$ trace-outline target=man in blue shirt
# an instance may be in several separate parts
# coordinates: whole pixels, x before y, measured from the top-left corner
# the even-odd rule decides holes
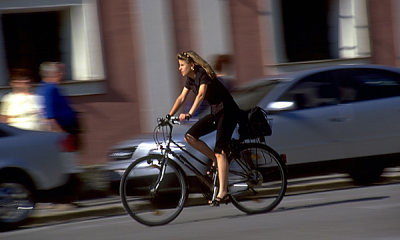
[[[43,112],[43,116],[46,121],[47,129],[51,131],[64,131],[71,134],[79,134],[79,124],[76,112],[72,108],[69,103],[66,97],[61,94],[60,90],[58,85],[63,78],[65,69],[65,65],[61,63],[55,62],[45,62],[40,65],[40,74],[42,78],[42,82],[37,91],[38,95],[42,97]]]

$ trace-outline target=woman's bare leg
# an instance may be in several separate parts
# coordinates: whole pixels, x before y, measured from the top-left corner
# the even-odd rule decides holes
[[[185,137],[185,141],[194,148],[213,160],[214,163],[217,163],[218,169],[219,186],[219,190],[217,196],[217,197],[222,198],[228,193],[228,189],[227,188],[228,184],[229,164],[226,155],[224,151],[221,152],[223,153],[215,153],[210,149],[208,145],[203,142],[203,141],[195,139],[194,137],[186,133]]]
[[[227,185],[228,187],[228,185],[229,163],[228,163],[226,155],[224,151],[221,152],[223,153],[215,153],[216,159],[217,159],[218,167],[219,187],[219,191],[217,197],[223,199],[221,198],[225,197],[228,192]]]
[[[215,165],[216,161],[216,157],[214,151],[204,142],[195,138],[189,134],[186,134],[184,138],[185,141],[191,146],[208,157],[210,159],[213,161],[213,165]]]

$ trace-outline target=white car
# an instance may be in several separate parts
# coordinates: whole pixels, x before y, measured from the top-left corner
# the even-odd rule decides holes
[[[279,153],[286,154],[289,177],[337,172],[348,172],[356,182],[367,184],[378,180],[384,168],[389,166],[400,165],[400,69],[391,67],[372,65],[340,65],[291,73],[249,83],[234,90],[232,94],[239,105],[243,109],[248,109],[257,105],[267,110],[270,115],[272,126],[272,135],[265,138],[266,142]],[[110,161],[105,168],[110,174],[112,183],[117,184],[125,168],[135,159],[149,153],[156,148],[152,138],[139,137],[116,145],[112,150],[110,156]],[[213,147],[215,139],[214,134],[206,135],[203,140]],[[185,128],[176,134],[176,139],[184,145],[183,136]]]
[[[293,171],[309,173],[313,171],[348,171],[356,181],[362,183],[368,183],[378,180],[384,167],[400,164],[400,102],[400,70],[396,68],[371,65],[348,65],[346,66],[336,66],[297,73],[287,77],[284,84],[277,85],[258,105],[270,111],[272,119],[274,135],[267,137],[267,142],[279,152],[284,152],[287,156],[289,168]]]
[[[65,186],[72,175],[80,171],[75,162],[74,153],[71,148],[69,139],[67,135],[61,133],[34,131],[24,130],[12,127],[0,122],[0,229],[7,229],[16,227],[26,221],[34,208],[36,202],[51,191],[60,187]]]

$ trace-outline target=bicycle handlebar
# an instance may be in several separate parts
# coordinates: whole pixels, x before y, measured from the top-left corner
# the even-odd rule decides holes
[[[171,118],[159,118],[157,119],[158,125],[163,126],[165,126],[171,123],[174,124],[180,124],[180,122],[179,117],[173,116],[169,117]]]
[[[180,124],[179,118],[174,116],[170,116],[172,117],[162,118],[158,118],[157,121],[157,125],[154,130],[153,133],[153,139],[157,145],[162,145],[164,142],[167,146],[171,140],[172,134],[173,124]]]

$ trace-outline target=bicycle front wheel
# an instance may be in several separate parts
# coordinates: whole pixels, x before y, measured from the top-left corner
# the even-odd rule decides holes
[[[150,226],[154,226],[166,224],[170,222],[176,218],[182,210],[187,196],[187,183],[180,167],[176,163],[169,159],[165,162],[163,156],[159,155],[141,157],[132,163],[126,170],[120,182],[120,192],[122,204],[131,217],[143,224]]]
[[[264,213],[272,210],[280,203],[286,191],[287,181],[286,166],[280,156],[271,148],[265,144],[253,143],[245,143],[240,145],[239,155],[230,162],[230,173],[228,178],[229,184],[229,190],[231,194],[232,202],[237,208],[249,214]]]

